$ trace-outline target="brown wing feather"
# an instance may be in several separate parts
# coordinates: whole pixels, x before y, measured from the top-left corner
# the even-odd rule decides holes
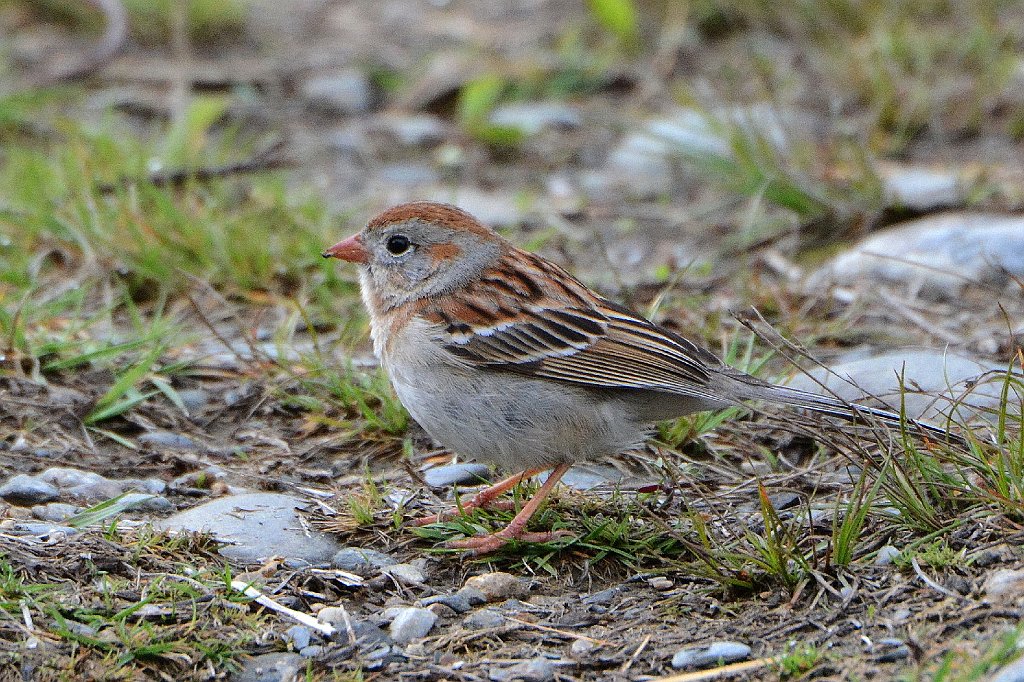
[[[441,340],[449,351],[464,361],[485,368],[514,372],[581,385],[609,388],[653,390],[691,396],[709,396],[704,389],[711,380],[711,368],[723,366],[714,355],[631,311],[600,298],[557,266],[525,253],[526,259],[507,259],[467,289],[453,294],[443,303],[426,308],[420,313],[441,326]]]

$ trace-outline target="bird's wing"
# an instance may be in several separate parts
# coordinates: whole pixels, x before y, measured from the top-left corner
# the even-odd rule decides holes
[[[440,340],[449,351],[464,362],[483,368],[508,371],[580,385],[618,389],[643,389],[697,397],[716,398],[708,388],[714,369],[723,366],[715,356],[673,333],[654,324],[631,311],[601,299],[593,306],[531,307],[514,311],[505,309],[505,314],[484,325],[441,321]]]

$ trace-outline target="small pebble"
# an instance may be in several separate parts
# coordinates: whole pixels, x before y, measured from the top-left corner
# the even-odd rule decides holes
[[[109,480],[101,475],[94,472],[90,472],[67,467],[51,467],[39,474],[37,478],[52,484],[60,488],[70,488],[79,485]]]
[[[1024,594],[1024,570],[1000,569],[990,573],[983,583],[982,590],[989,600],[999,603],[1005,603],[1013,600]]]
[[[111,499],[121,494],[122,488],[120,484],[114,481],[100,477],[100,479],[82,483],[68,488],[63,491],[69,498],[86,503],[95,503]]]
[[[438,616],[430,610],[416,607],[408,607],[401,610],[392,621],[389,628],[389,632],[393,640],[398,643],[403,644],[426,636],[438,620]]]
[[[386,554],[374,550],[352,547],[345,547],[338,551],[334,556],[331,563],[333,568],[360,574],[368,573],[371,569],[395,565],[397,560]]]
[[[321,655],[324,651],[324,647],[320,645],[310,645],[299,650],[299,655],[305,658],[315,658]]]
[[[340,629],[345,627],[346,619],[346,610],[340,607],[323,607],[317,614],[317,620],[322,623],[328,624]]]
[[[430,487],[443,487],[458,484],[473,484],[490,482],[492,478],[490,468],[485,465],[477,463],[459,463],[432,467],[423,473],[424,480]]]
[[[654,589],[660,591],[666,591],[672,588],[674,585],[673,581],[663,576],[657,576],[648,580],[648,584]]]
[[[13,477],[0,488],[0,497],[10,503],[25,506],[35,505],[45,503],[55,499],[59,496],[59,491],[55,486],[44,480],[24,474],[20,474]]]
[[[878,663],[893,662],[905,659],[911,654],[910,649],[902,640],[895,638],[884,638],[875,643],[875,647],[876,655],[874,659]]]
[[[42,521],[57,522],[62,521],[79,512],[81,508],[74,505],[64,503],[54,502],[43,505],[37,505],[32,507],[32,516]]]
[[[878,566],[887,566],[892,564],[900,555],[902,552],[892,545],[886,545],[879,550],[873,563]]]
[[[458,615],[456,611],[442,602],[436,602],[425,607],[439,617],[446,618]]]
[[[161,495],[165,493],[168,487],[166,483],[159,479],[152,478],[150,479],[127,479],[120,481],[122,490],[140,492],[156,495]]]
[[[589,605],[595,605],[606,606],[610,604],[621,591],[621,587],[613,587],[597,592],[582,597],[582,603]]]
[[[68,526],[60,525],[49,523],[40,523],[24,522],[16,524],[14,528],[15,534],[22,535],[33,535],[42,538],[51,538],[57,535],[69,536],[78,533],[78,529]]]
[[[475,576],[472,576],[465,581],[465,587],[473,588],[479,591],[489,603],[514,597],[526,596],[528,589],[526,582],[511,574],[503,572],[493,572]]]
[[[84,637],[96,637],[98,631],[93,627],[88,625],[71,619],[63,619],[62,626],[74,634]]]
[[[158,512],[174,511],[174,505],[166,498],[161,496],[144,493],[127,493],[121,499],[121,503],[127,506],[127,508]]]
[[[181,450],[198,450],[200,445],[187,436],[177,433],[169,431],[152,431],[141,435],[137,438],[139,442],[154,448],[162,449]]]
[[[232,682],[282,682],[299,679],[301,674],[305,669],[307,662],[298,654],[291,652],[277,652],[258,655],[243,662],[241,670],[231,676]]]
[[[461,593],[457,593],[450,595],[437,595],[421,600],[421,605],[426,607],[435,604],[441,604],[457,613],[465,613],[471,610],[473,605],[467,597],[467,596]]]
[[[505,617],[500,613],[492,609],[483,609],[469,615],[463,619],[463,626],[469,629],[489,629],[499,627],[503,625],[505,621]]]
[[[382,567],[382,573],[390,576],[400,583],[406,585],[411,585],[416,586],[424,584],[426,577],[421,569],[411,564],[403,563],[399,563]]]
[[[732,641],[718,641],[704,648],[689,648],[678,651],[672,658],[672,667],[677,669],[690,668],[705,668],[720,665],[745,659],[751,654],[751,648],[744,644]]]
[[[547,682],[554,679],[557,665],[554,661],[544,657],[538,657],[531,660],[522,662],[507,668],[491,671],[489,678],[493,682]]]
[[[474,587],[469,586],[465,586],[456,592],[454,596],[456,596],[466,600],[471,606],[477,606],[487,603],[487,599],[483,592]]]
[[[569,651],[572,656],[577,657],[582,657],[587,655],[598,647],[594,642],[583,639],[577,639],[571,644]]]
[[[311,631],[308,627],[301,625],[295,625],[288,628],[285,632],[283,638],[287,642],[289,642],[294,650],[300,650],[304,649],[310,645],[312,635]]]

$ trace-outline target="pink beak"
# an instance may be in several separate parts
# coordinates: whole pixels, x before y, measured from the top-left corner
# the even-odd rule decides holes
[[[361,264],[366,264],[369,259],[369,253],[362,244],[359,234],[355,234],[325,250],[321,255],[325,258],[337,258],[346,261]]]

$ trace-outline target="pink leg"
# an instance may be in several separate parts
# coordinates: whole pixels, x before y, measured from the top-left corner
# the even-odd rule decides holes
[[[530,469],[523,472],[509,477],[481,491],[470,500],[461,505],[461,510],[468,511],[479,508],[495,507],[494,499],[529,478],[543,472],[546,469]],[[409,521],[409,525],[418,527],[450,519],[459,514],[460,506],[437,514]]]
[[[451,548],[467,549],[474,555],[490,553],[500,548],[510,540],[523,540],[533,542],[543,542],[548,541],[561,534],[552,532],[534,533],[525,532],[526,525],[560,479],[569,468],[570,464],[561,464],[554,468],[548,478],[537,492],[514,518],[506,528],[489,535],[448,542],[445,546]]]

